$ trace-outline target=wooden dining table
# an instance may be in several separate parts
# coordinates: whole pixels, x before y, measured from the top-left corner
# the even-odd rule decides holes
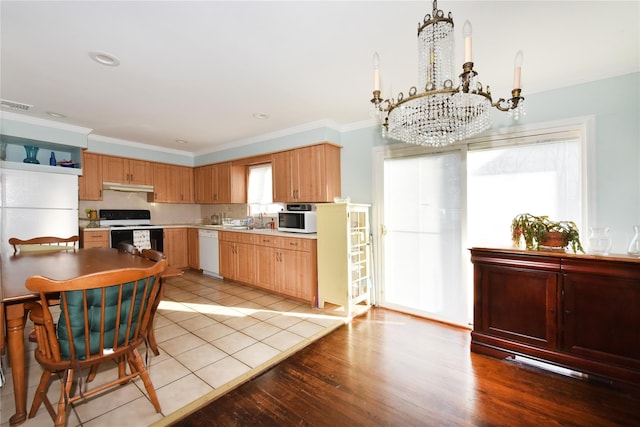
[[[0,288],[1,304],[4,312],[7,335],[7,344],[12,377],[15,401],[15,414],[10,417],[10,425],[15,426],[25,422],[27,415],[26,407],[27,381],[25,366],[25,338],[24,331],[27,313],[25,303],[36,300],[39,296],[26,288],[25,282],[28,277],[38,275],[58,280],[66,280],[89,274],[125,268],[147,268],[153,266],[154,261],[109,248],[84,249],[33,253],[2,256],[0,266]],[[177,275],[174,268],[170,275]]]

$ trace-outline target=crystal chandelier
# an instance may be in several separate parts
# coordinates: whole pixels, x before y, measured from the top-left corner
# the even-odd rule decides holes
[[[521,96],[520,81],[522,61],[522,51],[516,54],[512,98],[508,100],[502,98],[493,103],[489,86],[484,89],[473,69],[471,50],[471,24],[466,20],[463,31],[465,46],[465,56],[462,73],[455,79],[453,58],[454,54],[453,19],[451,13],[445,18],[443,11],[437,8],[437,1],[433,1],[433,13],[425,16],[423,22],[418,24],[418,57],[419,85],[424,91],[420,93],[415,86],[410,88],[407,98],[401,91],[395,99],[382,99],[380,89],[379,57],[374,53],[374,87],[372,103],[375,115],[384,121],[382,125],[382,137],[388,137],[408,143],[427,146],[442,146],[468,138],[491,127],[491,106],[501,111],[508,112],[517,120],[524,113],[523,104],[525,99]]]

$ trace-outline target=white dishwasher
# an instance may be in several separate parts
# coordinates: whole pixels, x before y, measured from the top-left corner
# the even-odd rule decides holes
[[[200,267],[205,275],[221,278],[219,271],[219,261],[218,232],[217,230],[199,229],[199,247]]]

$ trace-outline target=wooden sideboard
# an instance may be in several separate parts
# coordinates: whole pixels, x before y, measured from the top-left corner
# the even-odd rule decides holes
[[[474,327],[471,333],[471,351],[497,357],[523,356],[557,365],[624,385],[640,386],[640,259],[623,255],[601,256],[507,249],[471,248],[471,260],[474,266]]]

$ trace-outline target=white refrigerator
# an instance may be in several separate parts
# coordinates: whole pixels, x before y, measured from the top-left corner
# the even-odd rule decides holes
[[[9,238],[14,237],[24,239],[41,236],[51,236],[68,237],[78,234],[78,176],[74,174],[64,174],[2,168],[0,172],[0,221],[1,225],[0,244],[0,252],[3,257],[13,253],[13,248],[8,242]]]

